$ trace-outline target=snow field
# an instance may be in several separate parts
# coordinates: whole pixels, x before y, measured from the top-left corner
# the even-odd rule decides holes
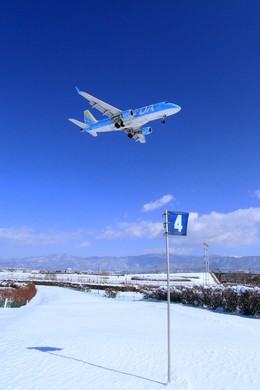
[[[109,287],[115,285],[126,286],[124,285],[141,286],[155,286],[162,287],[167,285],[167,274],[163,273],[149,274],[136,274],[114,275],[88,274],[56,273],[44,273],[15,271],[11,272],[3,271],[0,274],[0,280],[35,281],[54,281],[67,283],[90,284],[94,284],[105,285]],[[210,273],[202,273],[170,273],[170,282],[171,286],[191,286],[204,285],[206,284],[211,286],[218,285]]]
[[[110,299],[102,296],[79,292],[64,288],[39,286],[37,295],[27,306],[19,309],[0,309],[0,329],[1,333],[0,350],[0,390],[45,390],[49,389],[98,390],[108,389],[115,390],[147,390],[164,389],[167,381],[167,373],[166,302],[155,302]],[[171,328],[172,382],[166,389],[187,390],[224,390],[258,390],[260,381],[259,320],[235,315],[227,315],[175,304],[171,304]]]

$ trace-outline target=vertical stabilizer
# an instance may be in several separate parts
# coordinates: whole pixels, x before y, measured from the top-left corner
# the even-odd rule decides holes
[[[84,122],[90,126],[97,122],[97,121],[91,113],[90,111],[86,110],[84,112]]]

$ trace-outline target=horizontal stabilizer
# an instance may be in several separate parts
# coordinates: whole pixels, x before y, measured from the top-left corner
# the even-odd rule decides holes
[[[76,125],[83,129],[85,129],[89,128],[89,125],[87,124],[72,118],[67,119]]]
[[[97,132],[95,130],[91,130],[86,132],[88,132],[88,133],[95,137],[97,136]]]

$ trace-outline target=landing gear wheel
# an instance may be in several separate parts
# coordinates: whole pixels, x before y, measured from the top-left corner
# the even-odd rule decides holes
[[[128,136],[131,140],[133,138],[133,134],[129,133],[128,132]]]
[[[120,124],[119,123],[115,123],[115,126],[118,130],[120,128]]]

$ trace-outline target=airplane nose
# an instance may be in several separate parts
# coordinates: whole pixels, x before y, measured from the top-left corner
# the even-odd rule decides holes
[[[172,108],[173,108],[175,113],[179,112],[181,109],[181,107],[175,104],[172,104]]]

